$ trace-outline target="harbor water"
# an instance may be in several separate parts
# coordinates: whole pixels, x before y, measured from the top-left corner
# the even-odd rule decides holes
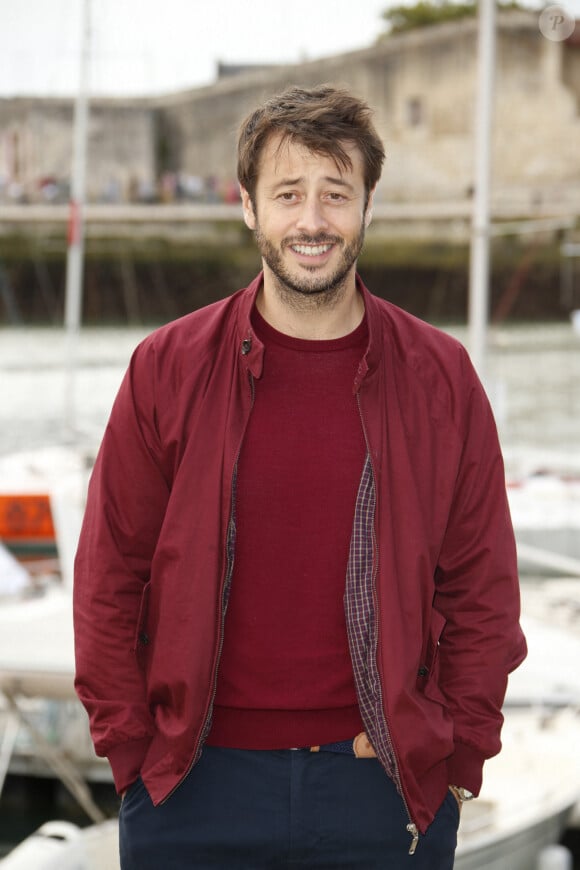
[[[62,329],[50,328],[0,328],[0,455],[19,450],[29,450],[74,438],[90,446],[99,443],[117,388],[134,348],[151,328],[87,329],[81,331],[74,352],[74,377],[71,382],[65,374],[65,366],[70,356]],[[566,322],[548,325],[504,326],[491,332],[484,381],[494,407],[508,471],[512,475],[540,468],[580,473],[580,333]],[[452,327],[451,332],[463,342],[467,339],[466,329]]]

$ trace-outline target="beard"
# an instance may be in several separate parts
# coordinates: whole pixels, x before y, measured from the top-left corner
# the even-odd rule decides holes
[[[283,239],[278,248],[263,234],[258,223],[254,231],[255,240],[260,253],[273,275],[276,289],[282,301],[294,308],[302,310],[313,307],[333,307],[344,295],[347,285],[347,280],[363,247],[365,235],[365,224],[363,220],[357,236],[347,245],[342,237],[323,234],[312,236],[302,235]],[[286,248],[300,244],[316,245],[331,244],[340,247],[340,259],[334,271],[330,275],[317,276],[317,266],[299,266],[293,272],[283,262],[283,253]]]

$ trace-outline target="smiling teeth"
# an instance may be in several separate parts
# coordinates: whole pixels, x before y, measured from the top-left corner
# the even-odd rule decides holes
[[[300,245],[295,245],[291,248],[296,252],[302,255],[311,256],[317,256],[327,252],[333,246],[330,244],[323,245],[312,246]]]

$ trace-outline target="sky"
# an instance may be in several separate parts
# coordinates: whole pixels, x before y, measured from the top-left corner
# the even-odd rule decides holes
[[[0,96],[34,95],[72,95],[78,87],[83,3],[89,3],[91,26],[91,55],[90,88],[94,95],[154,95],[214,82],[217,62],[294,63],[369,46],[384,29],[380,13],[390,5],[398,5],[398,0],[221,0],[0,0]],[[580,19],[580,0],[565,0],[559,5]]]

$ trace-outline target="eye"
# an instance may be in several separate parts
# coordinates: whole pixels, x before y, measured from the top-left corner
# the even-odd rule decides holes
[[[279,194],[278,199],[283,202],[290,203],[296,201],[297,195],[294,191],[285,191]]]
[[[332,191],[327,194],[328,199],[332,202],[343,202],[346,198],[343,193],[341,193],[336,191]]]

